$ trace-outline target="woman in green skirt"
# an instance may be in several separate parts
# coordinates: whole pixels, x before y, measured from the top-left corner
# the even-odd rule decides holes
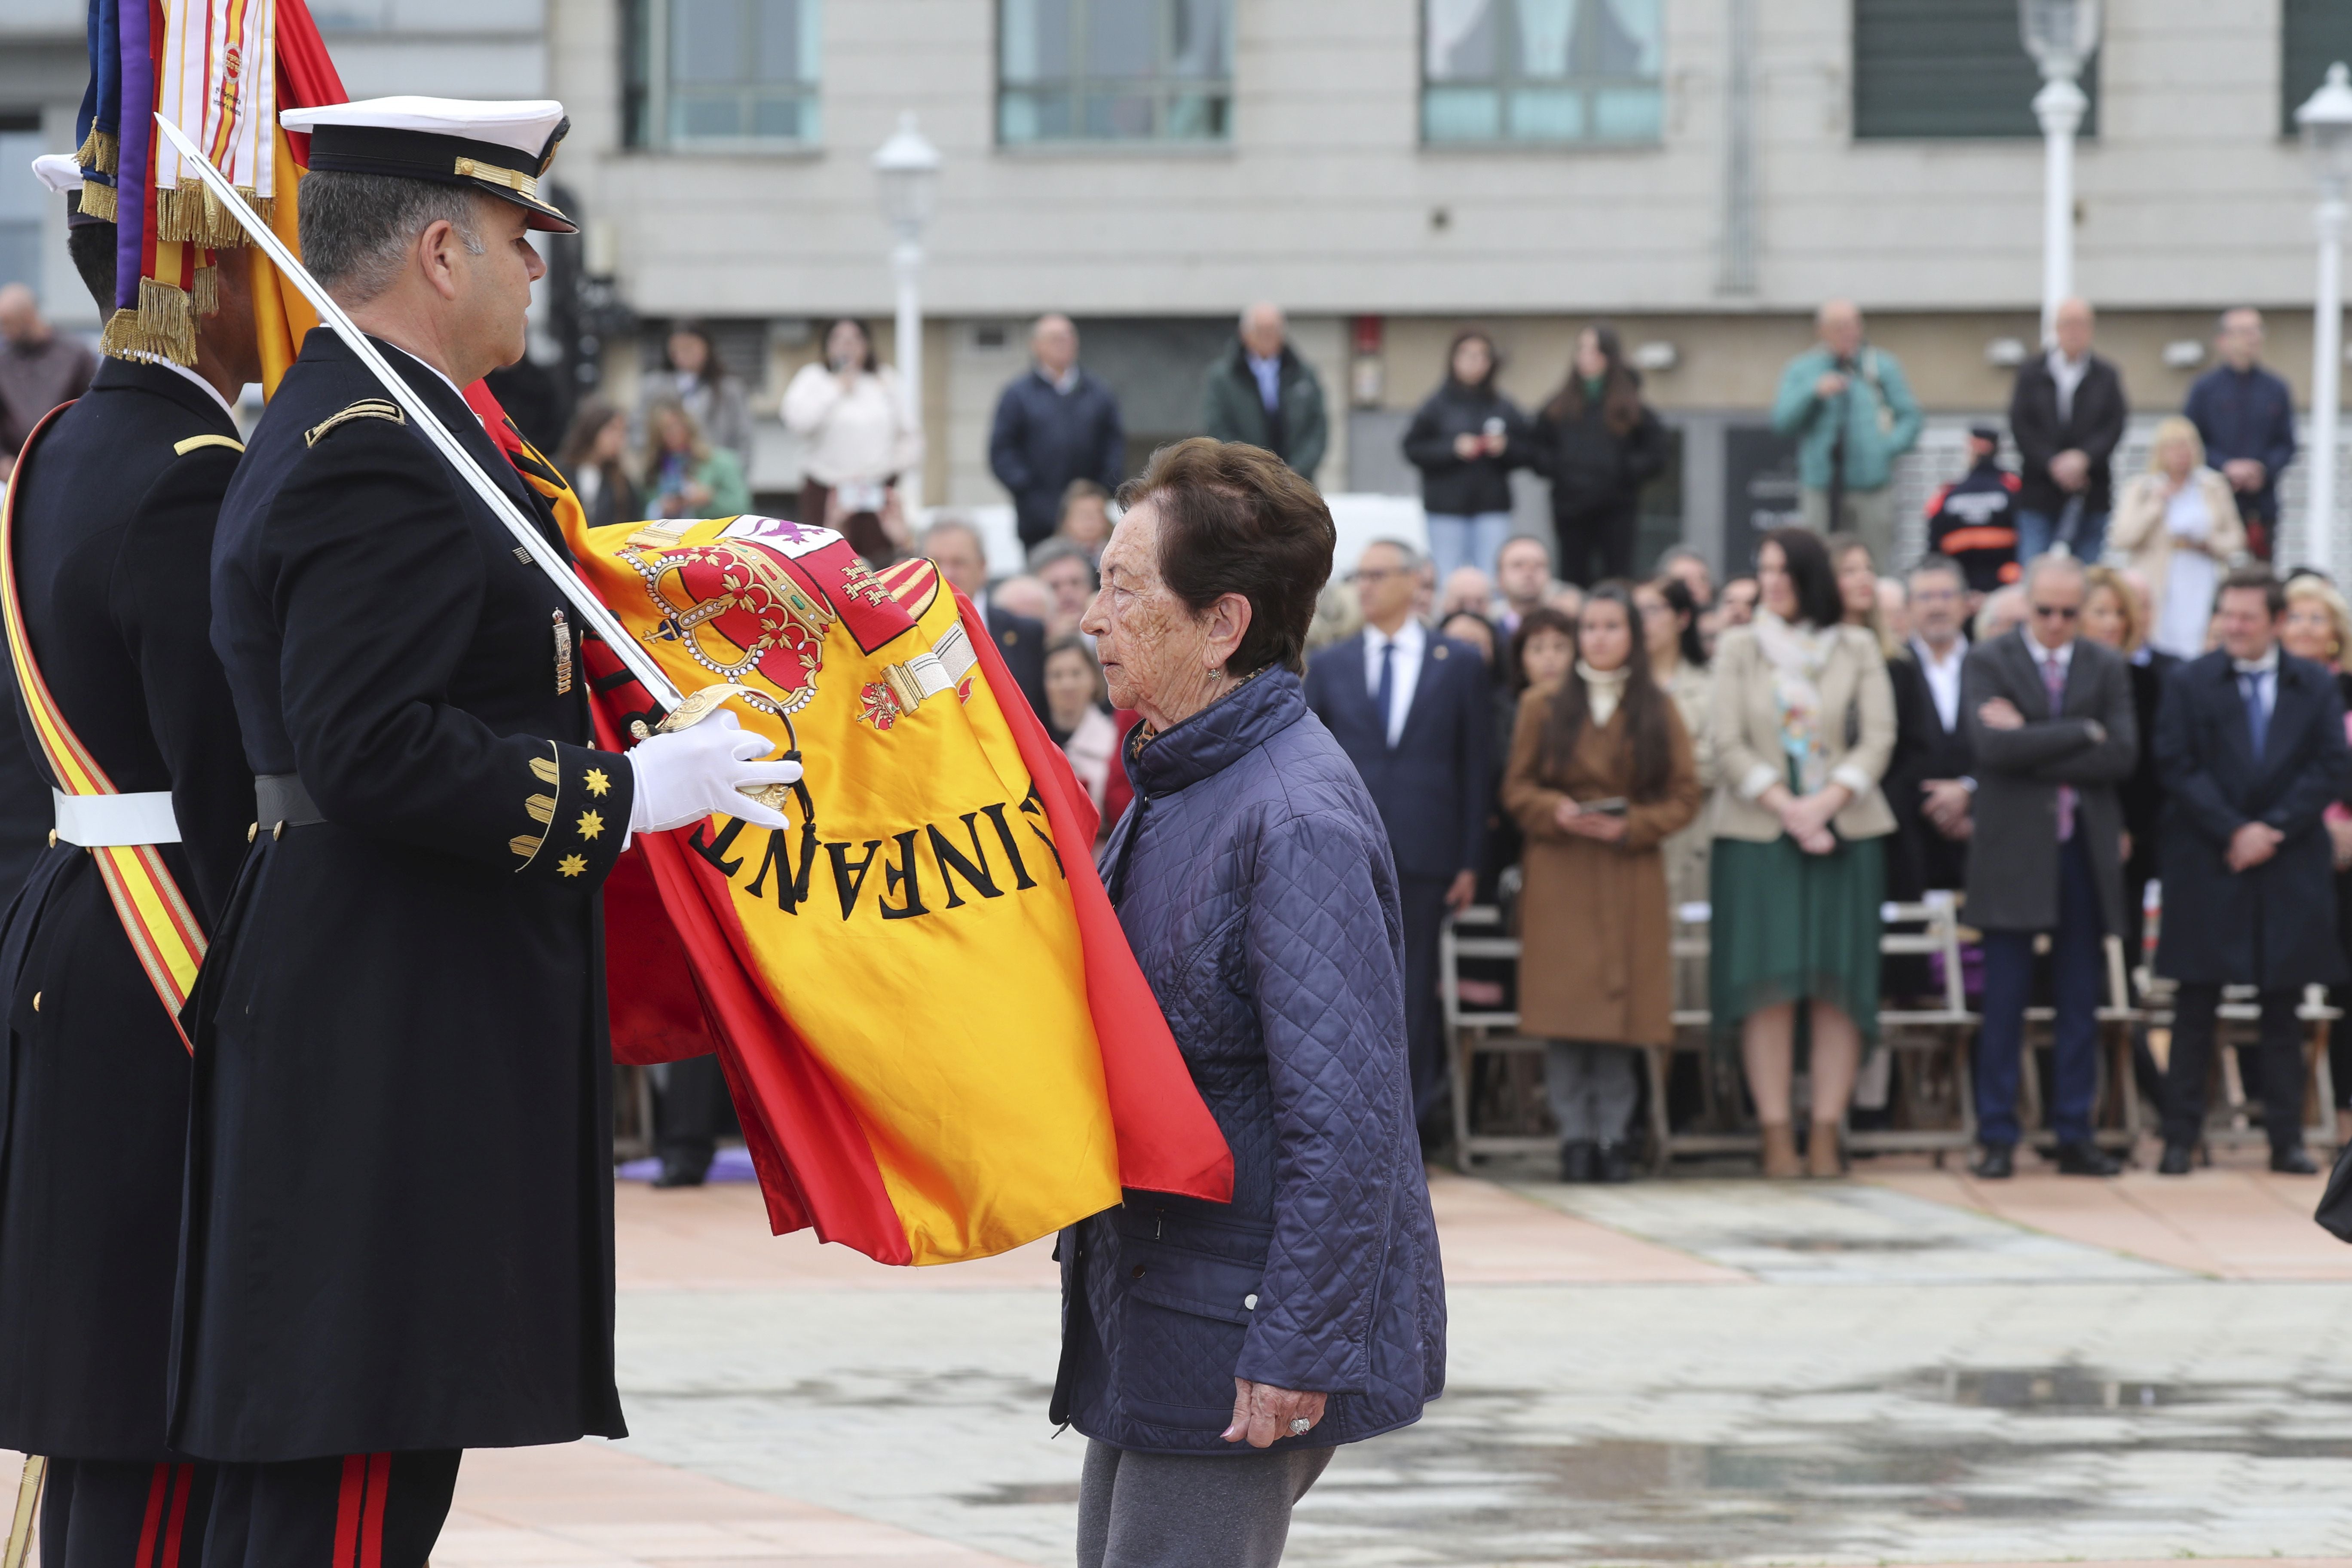
[[[1710,882],[1710,1008],[1718,1046],[1736,1037],[1762,1130],[1764,1173],[1783,1179],[1803,1173],[1793,1138],[1790,1105],[1797,1005],[1808,1007],[1812,1126],[1807,1163],[1817,1177],[1840,1173],[1839,1135],[1864,1043],[1876,1038],[1884,865],[1881,841],[1895,825],[1879,787],[1896,737],[1892,688],[1879,645],[1868,629],[1843,626],[1835,574],[1820,538],[1804,529],[1785,528],[1766,534],[1757,554],[1759,603],[1753,624],[1723,632],[1714,663],[1712,724],[1717,782]]]

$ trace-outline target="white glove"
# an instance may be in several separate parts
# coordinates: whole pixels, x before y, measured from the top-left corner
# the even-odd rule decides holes
[[[759,826],[779,828],[789,826],[786,817],[740,793],[740,787],[796,783],[803,773],[799,762],[758,762],[777,749],[773,740],[740,729],[734,713],[722,709],[688,729],[652,736],[627,752],[635,778],[629,832],[666,831],[697,823],[714,814],[738,817]]]

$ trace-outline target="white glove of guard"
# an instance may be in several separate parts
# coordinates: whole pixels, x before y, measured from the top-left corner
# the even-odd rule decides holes
[[[677,828],[697,823],[714,814],[734,816],[761,826],[788,827],[787,818],[740,793],[739,787],[793,784],[803,775],[799,762],[759,762],[777,749],[773,740],[741,730],[734,714],[722,709],[688,729],[651,736],[628,752],[635,781],[629,829],[632,834]]]

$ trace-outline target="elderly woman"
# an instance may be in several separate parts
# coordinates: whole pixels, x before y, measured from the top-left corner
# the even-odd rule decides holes
[[[2246,547],[2245,533],[2229,480],[2206,465],[2202,440],[2193,423],[2176,416],[2160,421],[2151,437],[2148,470],[2126,482],[2118,496],[2107,542],[2149,581],[2156,614],[2147,641],[2163,652],[2189,660],[2202,656],[2220,578]]]
[[[1259,1568],[1280,1561],[1292,1506],[1323,1471],[1334,1447],[1410,1424],[1442,1387],[1446,1310],[1408,1080],[1400,905],[1387,836],[1355,768],[1305,702],[1298,668],[1337,535],[1313,487],[1265,450],[1197,437],[1161,449],[1119,495],[1124,512],[1102,559],[1103,586],[1087,615],[1116,705],[1143,715],[1122,753],[1138,798],[1103,850],[1104,879],[1129,940],[1235,1159],[1230,1206],[1139,1191],[1062,1236],[1066,1337],[1052,1413],[1090,1438],[1081,1486],[1077,1557],[1082,1568]]]

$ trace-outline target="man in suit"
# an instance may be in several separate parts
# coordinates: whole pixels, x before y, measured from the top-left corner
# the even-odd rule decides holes
[[[2260,988],[2259,1082],[2275,1173],[2313,1173],[2316,1168],[2302,1142],[2304,1066],[2297,1007],[2305,985],[2339,984],[2347,976],[2336,934],[2331,843],[2321,814],[2352,784],[2342,705],[2333,679],[2321,666],[2284,654],[2275,633],[2285,605],[2284,587],[2262,567],[2232,571],[2217,595],[2219,648],[2172,671],[2160,702],[2156,743],[2158,771],[2168,789],[2158,850],[2165,904],[2155,970],[2179,984],[2168,1071],[2161,1174],[2187,1174],[2201,1134],[2221,986],[2250,984]]]
[[[2194,382],[2183,408],[2205,444],[2207,462],[2223,474],[2235,493],[2252,553],[2270,560],[2276,537],[2278,478],[2295,457],[2296,445],[2293,395],[2283,378],[2261,364],[2264,324],[2258,310],[2242,307],[2223,312],[2213,342],[2219,363]]]
[[[1042,721],[1048,713],[1044,686],[1045,625],[1037,618],[1017,614],[992,601],[989,594],[985,548],[979,531],[967,521],[947,517],[932,524],[920,541],[919,551],[932,560],[950,584],[973,603],[1019,688]]]
[[[208,563],[218,509],[242,452],[231,403],[261,372],[245,266],[222,266],[218,310],[195,318],[195,364],[107,357],[79,400],[50,419],[23,451],[8,521],[9,571],[22,656],[39,679],[10,691],[40,694],[117,793],[93,795],[76,785],[70,755],[53,756],[41,701],[15,700],[0,746],[29,774],[44,821],[30,876],[0,935],[0,1446],[50,1457],[42,1531],[47,1561],[68,1565],[140,1560],[175,1568],[149,1520],[172,1516],[192,1563],[211,1507],[215,1470],[164,1447],[166,1365],[179,1242],[191,1058],[174,1020],[176,983],[154,984],[142,956],[166,951],[110,894],[144,875],[152,892],[179,898],[200,935],[215,928],[244,856],[254,796],[227,685],[209,643]],[[116,226],[74,213],[68,249],[102,311],[114,309]]]
[[[2026,563],[2062,542],[2077,559],[2094,563],[2100,557],[2112,501],[2112,455],[2123,434],[2128,408],[2119,374],[2113,363],[2091,352],[2095,317],[2087,301],[2073,297],[2060,302],[2053,318],[2054,345],[2043,355],[2027,361],[2017,373],[2010,412],[2011,427],[2023,460],[2016,512],[2019,563]]]
[[[1089,479],[1115,491],[1125,468],[1125,437],[1118,403],[1110,387],[1078,366],[1079,336],[1068,317],[1052,313],[1038,320],[1031,339],[1034,366],[1006,385],[997,404],[989,447],[990,468],[1015,502],[1018,534],[1024,550],[1050,536],[1055,530],[1062,498],[1074,479]]]
[[[1484,665],[1475,647],[1431,634],[1412,614],[1422,563],[1417,551],[1399,542],[1379,541],[1364,548],[1352,578],[1366,624],[1362,634],[1326,648],[1312,659],[1305,685],[1306,700],[1354,762],[1382,816],[1398,871],[1404,932],[1407,1019],[1418,1113],[1426,1130],[1448,1081],[1437,973],[1438,940],[1446,913],[1466,907],[1474,899],[1491,789],[1491,700]]]
[[[2125,929],[2120,869],[2123,827],[2116,784],[2129,775],[2137,751],[2129,668],[2111,648],[2078,636],[2086,580],[2080,562],[2054,553],[2036,559],[2027,574],[2028,625],[1971,651],[1965,665],[1963,702],[1975,752],[1974,831],[1968,880],[1967,917],[1984,932],[1985,993],[1976,1070],[1981,1158],[1972,1169],[1981,1178],[2013,1175],[2023,1019],[2033,979],[2035,935],[2049,934],[2055,1004],[2055,1090],[2052,1110],[2059,1171],[2063,1174],[2109,1176],[2122,1167],[2094,1142],[2091,1117],[2098,1071],[2097,1011],[2105,966],[2104,936]]]
[[[1968,726],[1963,721],[1962,668],[1970,647],[1962,630],[1969,592],[1963,569],[1948,556],[1929,555],[1913,569],[1906,584],[1912,628],[1908,655],[1888,662],[1897,710],[1897,748],[1883,785],[1898,821],[1895,896],[1913,897],[1928,889],[1949,889],[1964,886],[1971,826],[1972,752]]]

